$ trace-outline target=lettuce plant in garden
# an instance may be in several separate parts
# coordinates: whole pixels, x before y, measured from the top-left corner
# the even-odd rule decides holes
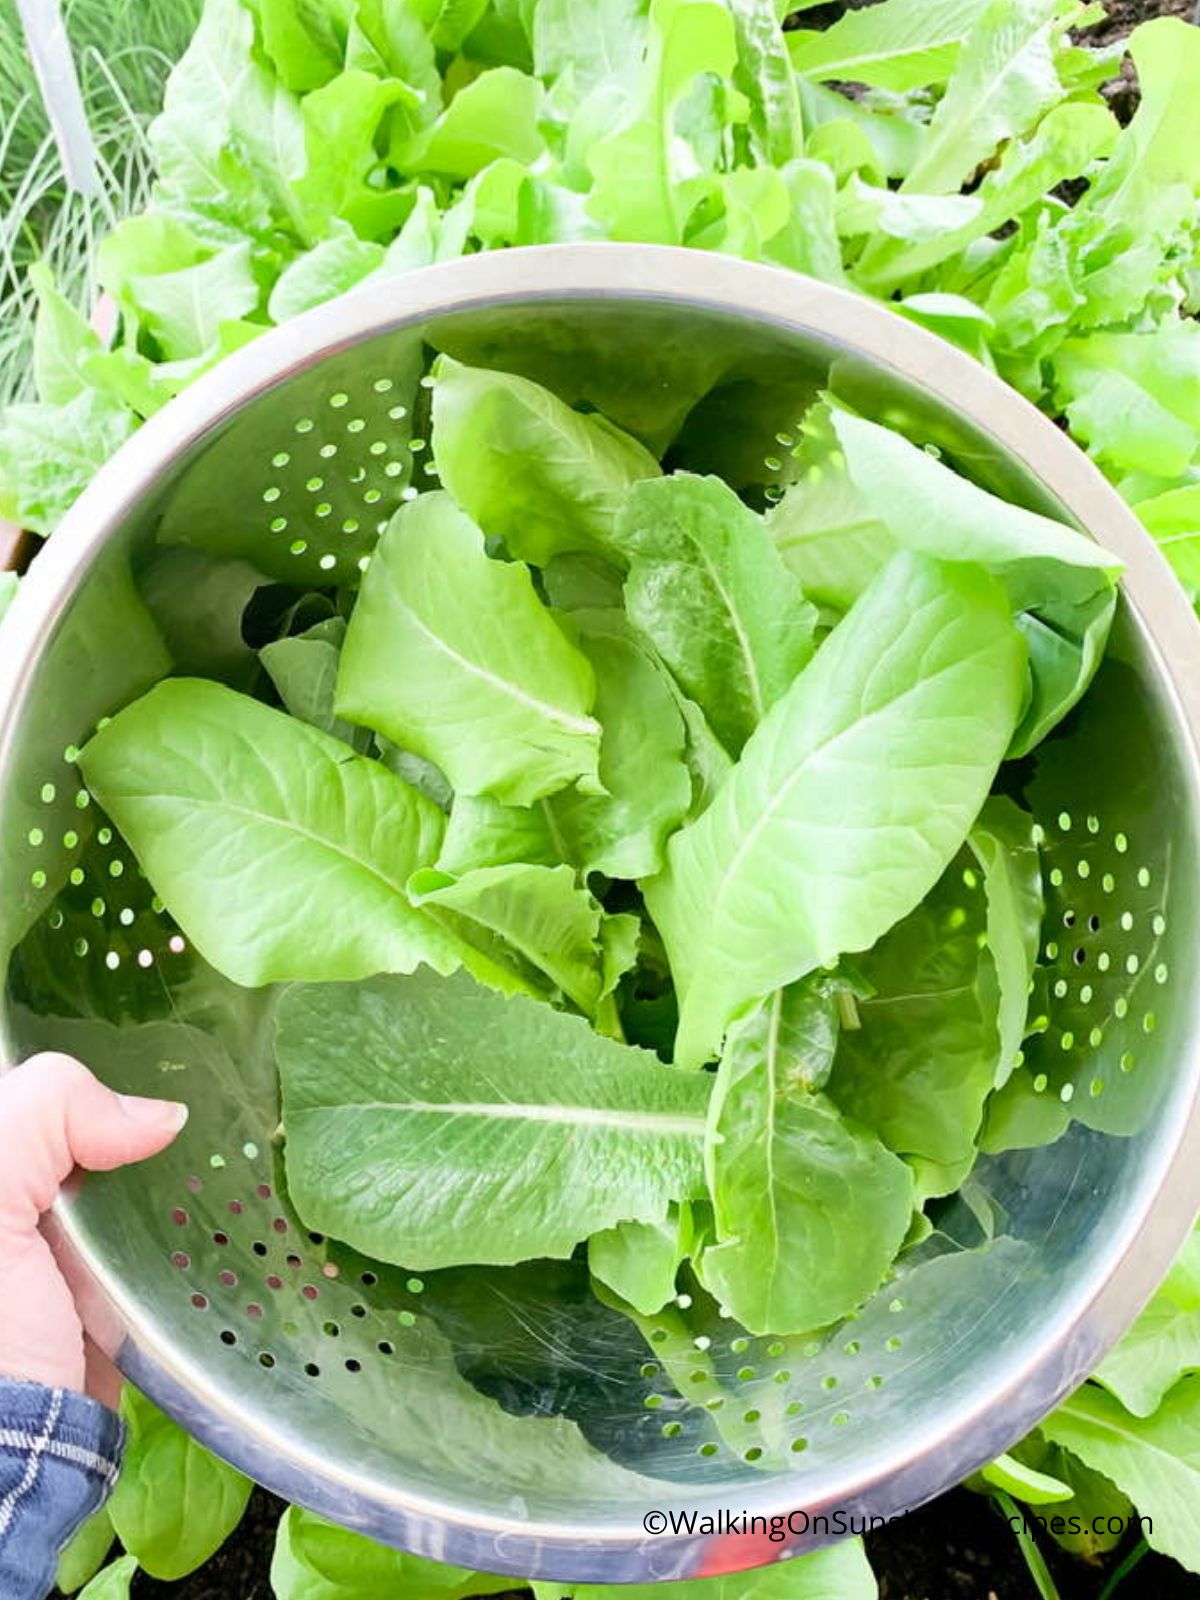
[[[216,683],[174,679],[118,715],[84,753],[84,773],[199,950],[237,982],[298,981],[283,1005],[279,1050],[292,1198],[310,1224],[411,1267],[567,1253],[585,1238],[594,1279],[643,1317],[659,1310],[684,1259],[748,1327],[791,1335],[845,1314],[879,1283],[927,1196],[954,1190],[973,1158],[983,1101],[1016,1063],[1041,909],[1032,821],[991,785],[1002,759],[1032,750],[1085,690],[1113,613],[1115,575],[1086,540],[987,495],[833,396],[808,413],[781,499],[744,504],[700,460],[689,473],[660,470],[671,424],[629,433],[518,378],[441,361],[430,396],[438,490],[410,501],[381,538],[357,601],[262,649],[261,661],[287,714]],[[1087,43],[1102,8],[1075,0],[883,0],[822,30],[781,26],[769,0],[210,0],[149,137],[158,180],[150,206],[101,241],[96,269],[120,316],[108,343],[37,270],[36,402],[10,406],[0,426],[0,512],[47,535],[98,466],[173,393],[260,331],[354,286],[476,250],[604,238],[689,245],[789,267],[873,296],[964,347],[1067,426],[1131,503],[1196,598],[1200,572],[1200,31],[1175,20],[1144,24],[1128,43],[1141,101],[1123,127],[1103,94],[1126,50]],[[1135,1505],[1154,1519],[1150,1544],[1200,1572],[1200,1289],[1187,1252],[1133,1332],[1087,1385],[976,1486],[1073,1516]],[[92,1600],[126,1595],[135,1567],[173,1579],[208,1558],[239,1519],[249,1487],[131,1393],[132,1453],[116,1500],[69,1553],[63,1587],[79,1588],[119,1535],[128,1553],[91,1583]],[[572,1068],[552,1086],[530,1080],[500,1134],[528,1185],[510,1212],[439,1183],[407,1239],[393,1203],[431,1119],[469,1164],[472,1141],[446,1112],[479,1090],[470,1041],[485,1028],[518,1067],[528,1043]],[[864,867],[854,894],[834,893],[838,855],[806,844],[806,744],[816,728],[874,771],[891,820],[937,785],[945,822],[895,883]],[[961,972],[974,1044],[945,1122],[882,1070],[895,1049],[876,1008],[931,938]],[[380,1549],[293,1508],[281,1525],[272,1578],[281,1600],[351,1600],[397,1587],[466,1596],[501,1583]],[[343,1045],[352,1028],[395,1130],[395,1190],[358,1203],[367,1147]],[[922,743],[919,798],[886,769],[864,712],[885,640],[910,694],[890,736]],[[814,1217],[788,1202],[795,1159],[819,1143],[857,1203],[833,1216],[841,1249],[816,1250]],[[754,1587],[795,1596],[874,1592],[859,1545],[762,1573]],[[211,860],[258,859],[298,820],[308,842],[287,873],[217,913]],[[968,862],[984,881],[984,945],[938,931],[939,881]],[[528,1127],[553,1128],[565,1105],[589,1111],[594,1134],[552,1194]],[[419,1086],[388,1078],[401,992],[414,1040],[466,1030]],[[349,915],[293,938],[287,898],[332,869]],[[763,918],[763,882],[782,874],[806,913],[798,936]],[[196,838],[194,801],[215,764],[240,786]],[[922,627],[952,642],[945,680],[928,676]],[[336,772],[337,816],[300,814]],[[715,1074],[662,1066],[678,1008],[677,1061]],[[505,540],[509,562],[492,558],[478,529]],[[253,801],[260,834],[233,814]]]

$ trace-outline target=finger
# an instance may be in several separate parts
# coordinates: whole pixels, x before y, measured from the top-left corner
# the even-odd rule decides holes
[[[86,1379],[83,1332],[74,1300],[44,1238],[35,1231],[21,1237],[0,1235],[0,1279],[3,1283],[3,1304],[0,1313],[0,1376],[83,1391]]]
[[[66,1178],[77,1164],[93,1170],[108,1170],[155,1155],[171,1142],[187,1120],[187,1109],[179,1103],[118,1094],[101,1084],[82,1064],[65,1055],[51,1053],[35,1056],[0,1079],[0,1231],[27,1232],[36,1227],[38,1217],[49,1208]]]

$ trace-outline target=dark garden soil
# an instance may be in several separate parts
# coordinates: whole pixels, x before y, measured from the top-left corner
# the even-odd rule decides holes
[[[961,1489],[867,1539],[871,1562],[879,1580],[881,1600],[1037,1600],[1037,1590],[1014,1537],[989,1501]],[[133,1600],[270,1600],[269,1567],[281,1503],[262,1490],[256,1491],[242,1525],[222,1551],[200,1572],[176,1584],[162,1584],[139,1574],[133,1585]],[[1131,1535],[1128,1544],[1094,1565],[1066,1556],[1048,1536],[1039,1542],[1062,1600],[1099,1600],[1107,1582],[1137,1539]],[[1166,1558],[1149,1554],[1121,1583],[1114,1600],[1200,1600],[1200,1577],[1192,1577]],[[1108,20],[1088,32],[1088,42],[1097,43],[1121,37],[1138,22],[1160,14],[1200,20],[1200,0],[1104,0]],[[795,18],[798,26],[829,26],[849,9],[859,9],[873,0],[832,0]],[[378,1600],[403,1600],[403,1596],[380,1596]]]

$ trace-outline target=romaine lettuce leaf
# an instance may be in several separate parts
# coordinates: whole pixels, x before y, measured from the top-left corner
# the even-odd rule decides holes
[[[652,643],[685,694],[697,704],[725,748],[735,754],[812,656],[816,615],[778,555],[762,519],[744,505],[720,479],[679,473],[636,485],[627,497],[615,531],[615,544],[630,565],[624,595],[630,619]]]
[[[595,679],[587,659],[570,644],[536,596],[527,568],[487,557],[481,532],[444,492],[434,492],[405,503],[384,534],[365,576],[342,650],[336,705],[337,715],[370,728],[438,765],[458,792],[486,795],[521,806],[580,778],[595,788],[601,727],[590,714],[595,697]]]
[[[406,879],[437,855],[444,818],[433,804],[378,763],[353,755],[341,741],[221,685],[192,678],[162,682],[107,723],[81,751],[80,766],[89,787],[123,835],[170,912],[206,960],[234,982],[249,986],[319,977],[353,980],[381,970],[409,971],[422,960],[447,973],[459,964],[455,942],[406,898]]]
[[[562,552],[589,551],[612,558],[620,552],[614,543],[615,523],[627,489],[638,480],[659,475],[658,464],[642,445],[600,416],[576,412],[539,384],[512,374],[465,366],[444,356],[437,363],[433,396],[433,450],[440,481],[460,505],[488,534],[503,538],[511,554],[541,566]]]
[[[324,984],[291,988],[280,1001],[277,1038],[290,1195],[305,1222],[377,1258],[420,1270],[465,1263],[511,1263],[537,1257],[567,1257],[577,1242],[622,1220],[660,1220],[670,1202],[704,1194],[703,1138],[711,1082],[706,1075],[677,1072],[649,1054],[598,1036],[586,1022],[521,996],[505,999],[462,976],[447,980],[428,974],[405,981],[379,977],[359,986]],[[441,1154],[435,1166],[428,1161],[431,1140]]]
[[[828,1072],[837,1035],[836,998],[816,980],[778,991],[763,1008],[730,1028],[710,1105],[706,1160],[717,1241],[704,1249],[696,1267],[705,1286],[751,1333],[797,1334],[833,1323],[865,1301],[882,1280],[908,1230],[913,1207],[913,1185],[910,1170],[867,1129],[848,1120],[816,1086]]]
[[[864,950],[926,895],[957,851],[982,804],[1015,727],[1024,696],[1025,652],[1000,586],[979,568],[902,554],[892,560],[757,729],[710,808],[669,842],[666,870],[645,885],[647,906],[665,941],[682,1006],[676,1058],[684,1065],[700,1065],[718,1050],[727,1024],[759,999],[844,953]]]

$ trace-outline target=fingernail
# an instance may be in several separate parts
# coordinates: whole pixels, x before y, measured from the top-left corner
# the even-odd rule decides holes
[[[126,1116],[143,1128],[178,1133],[188,1121],[189,1109],[185,1104],[145,1097],[128,1095],[118,1095],[122,1108]]]

